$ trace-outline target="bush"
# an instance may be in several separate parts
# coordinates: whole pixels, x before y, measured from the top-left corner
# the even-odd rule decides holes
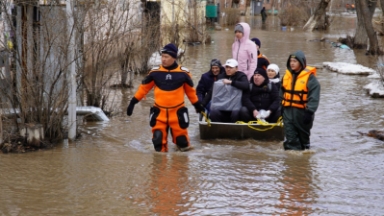
[[[290,6],[281,11],[278,16],[280,20],[281,26],[301,26],[305,24],[308,20],[310,17],[310,12],[306,9],[308,8],[302,7]]]
[[[236,8],[227,8],[223,11],[225,15],[222,18],[222,25],[235,25],[239,20],[239,15],[240,13],[238,9]]]

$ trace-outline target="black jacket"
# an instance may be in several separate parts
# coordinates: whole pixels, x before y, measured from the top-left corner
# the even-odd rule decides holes
[[[254,82],[252,80],[251,86],[252,84],[251,90],[246,90],[248,91],[243,92],[242,105],[246,107],[251,112],[256,109],[256,110],[260,111],[262,109],[266,110],[270,110],[272,113],[276,112],[279,108],[280,105],[279,90],[276,85],[271,83],[269,84],[269,80],[267,80],[260,86],[256,86]]]
[[[270,63],[268,59],[265,56],[261,55],[260,57],[260,51],[258,51],[257,66],[256,71],[258,67],[259,68],[264,68],[262,69],[267,70],[267,68]]]
[[[217,76],[218,76],[225,73],[225,71],[224,67],[220,67],[220,74],[216,76],[213,74],[211,70],[203,74],[202,73],[201,79],[200,79],[196,88],[196,93],[199,99],[199,101],[203,101],[204,98],[209,91],[212,87],[214,82],[218,79]]]
[[[218,75],[218,79],[216,80],[224,79],[228,79],[232,81],[231,85],[239,89],[243,90],[243,97],[244,95],[244,91],[247,91],[249,88],[249,82],[245,73],[238,71],[233,75],[231,76],[226,75],[226,73],[220,74]],[[212,98],[213,84],[211,88],[204,99],[202,103],[204,107],[211,101]]]

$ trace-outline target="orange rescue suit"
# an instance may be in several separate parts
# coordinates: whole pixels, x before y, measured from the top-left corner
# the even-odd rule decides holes
[[[286,106],[290,106],[304,109],[305,108],[308,101],[307,99],[308,95],[308,91],[307,84],[309,77],[312,74],[316,75],[316,68],[314,67],[307,66],[296,78],[296,80],[294,80],[290,71],[286,70],[286,72],[283,78],[282,85],[283,83],[282,89],[283,87],[283,96],[282,105],[288,107]]]
[[[189,71],[185,68],[179,65],[176,69],[169,70],[161,66],[153,68],[144,79],[134,97],[140,101],[154,86],[154,105],[151,109],[150,116],[150,125],[152,128],[153,135],[152,140],[156,151],[167,152],[168,150],[167,141],[168,131],[170,128],[173,139],[173,142],[180,148],[184,148],[189,147],[189,138],[187,128],[189,125],[189,119],[188,110],[184,105],[184,95],[186,94],[192,104],[198,102],[196,91],[193,87],[193,83]]]

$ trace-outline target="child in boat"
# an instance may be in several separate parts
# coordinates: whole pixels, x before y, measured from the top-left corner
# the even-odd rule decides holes
[[[254,71],[257,67],[257,49],[256,44],[249,39],[250,33],[251,33],[251,29],[248,23],[240,22],[235,27],[235,40],[232,46],[232,58],[238,62],[238,70],[246,74],[248,81],[253,75]]]
[[[257,38],[252,38],[251,40],[256,44],[257,50],[257,68],[255,69],[259,68],[263,68],[265,71],[270,63],[266,56],[261,53],[260,51],[261,45],[261,41]]]
[[[280,80],[279,69],[278,65],[274,64],[270,64],[269,66],[268,64],[267,70],[267,74],[270,82],[274,84],[278,87],[279,90],[280,88],[280,84],[281,86]]]

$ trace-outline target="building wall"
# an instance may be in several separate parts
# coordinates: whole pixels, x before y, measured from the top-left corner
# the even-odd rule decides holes
[[[180,26],[187,26],[187,23],[191,23],[193,15],[193,9],[196,4],[196,10],[197,20],[201,23],[205,22],[205,11],[206,1],[194,0],[162,0],[161,3],[161,25],[172,25],[172,23],[177,24]]]

